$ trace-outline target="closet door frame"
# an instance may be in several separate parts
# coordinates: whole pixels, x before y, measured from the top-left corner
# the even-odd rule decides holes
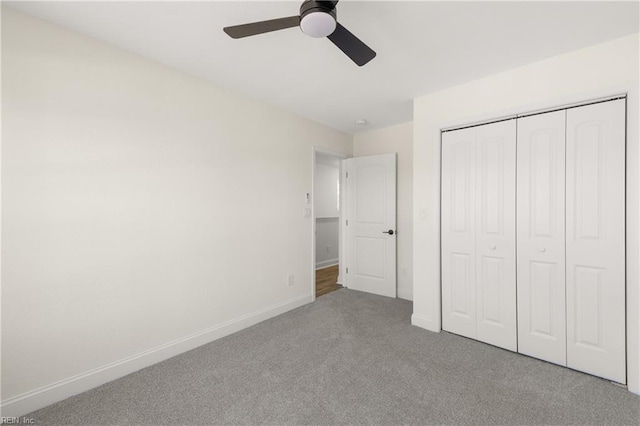
[[[439,158],[441,154],[441,138],[443,131],[510,118],[529,112],[544,112],[591,103],[617,97],[626,97],[627,113],[626,133],[627,137],[626,178],[627,183],[626,194],[626,283],[627,305],[626,313],[627,331],[627,385],[630,392],[640,395],[640,265],[637,261],[640,255],[640,86],[637,82],[609,87],[605,90],[597,90],[576,92],[545,99],[541,101],[527,102],[534,97],[524,97],[524,103],[511,103],[502,108],[492,110],[488,112],[475,112],[458,114],[452,113],[449,119],[442,120],[433,124],[433,140],[438,141],[437,147],[433,148],[433,154]],[[414,220],[422,223],[418,228],[426,238],[434,237],[438,239],[437,245],[432,245],[427,252],[434,257],[425,265],[434,269],[434,280],[424,283],[417,283],[418,290],[414,290],[416,301],[411,320],[412,324],[433,332],[442,332],[440,229],[441,225],[440,199],[441,195],[441,169],[439,159],[434,170],[432,182],[423,182],[432,196],[432,201],[436,207],[432,211],[425,205],[415,206]],[[424,294],[433,299],[425,304]],[[428,216],[430,211],[435,216]],[[423,248],[418,246],[422,254]]]

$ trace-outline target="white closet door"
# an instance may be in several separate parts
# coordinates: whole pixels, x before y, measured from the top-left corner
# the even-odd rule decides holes
[[[616,100],[567,110],[567,241],[567,363],[569,367],[622,383],[626,383],[625,354],[625,105],[624,100]]]
[[[518,300],[518,352],[561,365],[566,365],[565,244],[565,110],[518,119],[517,186],[517,278]]]
[[[443,329],[467,337],[476,338],[476,229],[475,165],[476,161],[475,128],[442,133],[442,189],[441,206],[442,310]]]
[[[509,120],[476,127],[476,298],[477,320],[477,339],[513,351],[517,351],[516,312],[515,227],[516,133],[516,120]]]

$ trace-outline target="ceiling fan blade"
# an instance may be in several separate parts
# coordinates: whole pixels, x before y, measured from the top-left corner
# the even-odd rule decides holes
[[[339,23],[337,23],[335,31],[327,37],[350,58],[359,66],[362,66],[370,61],[376,56],[376,52],[375,52]]]
[[[227,27],[223,28],[224,32],[235,39],[261,34],[293,27],[299,26],[300,22],[300,17],[296,15],[288,17],[269,20],[245,24]]]

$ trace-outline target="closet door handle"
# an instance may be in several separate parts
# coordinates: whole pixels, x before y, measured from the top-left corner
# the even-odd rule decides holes
[[[394,235],[394,231],[392,230],[388,230],[390,231],[383,231],[383,233],[386,233],[390,235]]]
[[[546,248],[542,247],[544,248],[539,248],[539,252],[543,253],[546,252]]]
[[[488,248],[490,248],[490,250],[496,250],[496,246],[494,245],[492,245]]]

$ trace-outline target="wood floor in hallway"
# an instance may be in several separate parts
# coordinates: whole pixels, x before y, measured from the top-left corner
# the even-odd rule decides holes
[[[339,265],[332,266],[316,270],[316,297],[318,297],[336,290],[341,287],[337,283],[338,273],[339,269]]]

